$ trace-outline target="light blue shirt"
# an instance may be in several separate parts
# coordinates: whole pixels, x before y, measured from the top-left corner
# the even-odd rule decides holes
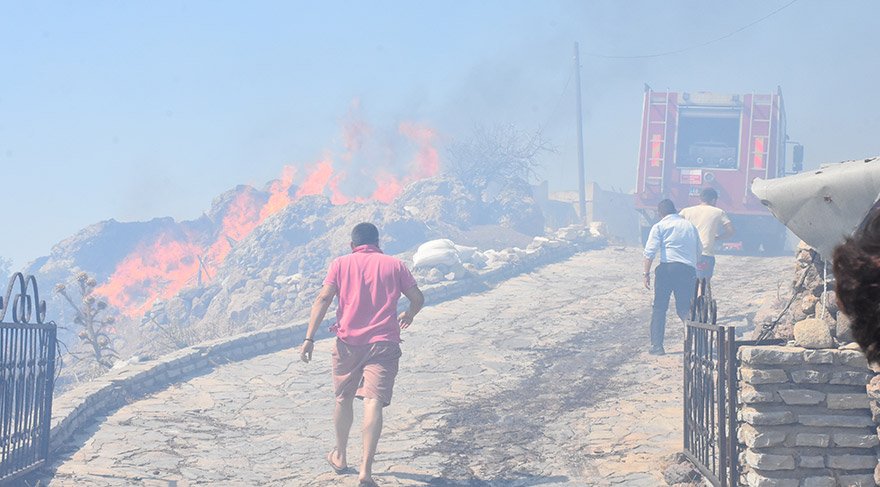
[[[702,253],[702,244],[696,227],[678,214],[672,214],[665,217],[652,227],[645,246],[644,255],[646,259],[652,259],[659,253],[660,263],[666,263],[679,262],[696,268],[699,257]]]

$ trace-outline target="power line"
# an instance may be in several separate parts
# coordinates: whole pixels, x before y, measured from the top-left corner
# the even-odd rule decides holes
[[[600,53],[586,53],[587,56],[609,59],[633,59],[654,58],[677,54],[709,45],[731,37],[769,18],[797,2],[799,0],[792,0],[762,17],[755,20],[744,26],[717,38],[704,42],[675,50],[641,55],[608,55]]]
[[[543,124],[539,125],[538,132],[541,133],[552,120],[558,111],[569,86],[571,81],[574,74],[574,69],[573,67],[569,69],[568,76],[563,88],[554,106],[551,111],[550,111],[546,121]]]

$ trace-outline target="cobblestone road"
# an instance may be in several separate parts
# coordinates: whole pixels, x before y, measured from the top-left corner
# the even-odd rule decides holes
[[[568,260],[504,282],[490,291],[426,308],[404,337],[402,361],[393,403],[388,409],[375,467],[376,479],[382,486],[414,486],[661,485],[661,458],[681,448],[681,326],[670,320],[666,357],[646,355],[651,294],[640,286],[641,255],[637,249],[608,249],[579,254]],[[73,440],[48,485],[55,486],[175,485],[224,485],[331,486],[356,484],[356,472],[337,477],[323,461],[332,443],[330,365],[330,338],[317,342],[315,362],[300,364],[296,351],[288,350],[224,366],[124,407]],[[792,258],[723,257],[719,257],[716,291],[722,316],[744,322],[766,292],[785,286],[791,272]],[[355,466],[360,457],[359,410],[348,455]]]

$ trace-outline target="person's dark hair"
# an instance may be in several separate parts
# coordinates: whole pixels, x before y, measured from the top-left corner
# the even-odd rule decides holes
[[[716,190],[712,188],[704,188],[701,193],[701,200],[706,203],[712,204],[716,202],[718,198],[718,194]]]
[[[880,210],[873,210],[866,219],[864,226],[833,251],[833,270],[836,282],[835,289],[841,309],[852,321],[851,327],[854,339],[861,347],[870,362],[880,362]]]
[[[374,245],[378,245],[379,241],[379,232],[376,226],[370,223],[363,222],[358,224],[352,229],[351,238],[352,243],[356,246],[367,245],[369,244]]]
[[[658,212],[661,218],[673,214],[677,213],[674,203],[668,199],[663,199],[658,204]]]

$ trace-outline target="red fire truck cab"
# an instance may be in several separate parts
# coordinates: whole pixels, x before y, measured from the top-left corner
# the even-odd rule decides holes
[[[781,177],[801,170],[803,147],[794,144],[791,168],[786,168],[786,145],[791,144],[786,133],[786,120],[781,89],[769,94],[724,94],[701,92],[656,92],[646,85],[645,90],[635,207],[642,216],[642,235],[645,240],[651,223],[656,222],[656,206],[661,199],[670,198],[679,209],[699,203],[701,190],[712,187],[719,193],[718,206],[727,211],[737,232],[730,241],[722,243],[725,247],[753,253],[774,253],[782,250],[786,233],[784,228],[750,191],[754,178],[767,179]]]

